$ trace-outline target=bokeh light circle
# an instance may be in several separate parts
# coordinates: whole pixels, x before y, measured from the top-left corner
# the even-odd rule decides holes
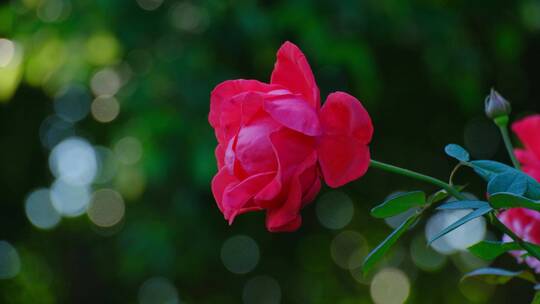
[[[162,277],[152,277],[144,282],[141,286],[138,293],[138,298],[139,304],[179,304],[180,302],[177,290],[171,281],[166,278]]]
[[[143,151],[142,146],[139,140],[134,137],[129,136],[122,138],[116,143],[114,147],[114,151],[118,159],[121,163],[129,165],[137,163],[141,159]]]
[[[151,11],[155,10],[161,6],[163,2],[163,0],[136,0],[138,5],[143,9],[149,11]]]
[[[11,62],[15,55],[15,45],[11,40],[0,38],[0,68],[2,68],[8,66]]]
[[[101,70],[94,74],[91,80],[91,88],[93,93],[97,96],[105,95],[112,96],[116,94],[121,87],[122,81],[120,77],[116,71],[110,68],[106,68]]]
[[[116,98],[109,96],[99,96],[91,103],[91,111],[92,115],[96,121],[104,123],[110,122],[114,120],[118,115],[120,110],[120,106]]]
[[[96,191],[93,195],[87,211],[87,215],[94,224],[100,227],[110,227],[115,225],[121,221],[124,216],[125,210],[125,205],[122,196],[117,192],[111,189],[101,189]]]
[[[75,135],[75,131],[73,127],[73,123],[68,122],[55,115],[46,118],[42,123],[39,130],[40,139],[43,146],[49,149],[53,148],[64,139],[71,137]]]
[[[88,186],[74,185],[68,184],[60,180],[56,180],[53,184],[50,191],[50,196],[53,206],[59,214],[68,217],[75,217],[84,214],[85,212],[91,196],[90,190]]]
[[[11,244],[6,241],[0,241],[0,279],[10,279],[16,276],[20,272],[21,266],[21,261],[19,255],[17,251]]]
[[[427,246],[427,242],[424,235],[417,235],[412,241],[410,245],[410,254],[411,258],[417,267],[425,271],[435,271],[441,269],[445,264],[446,260],[446,256],[441,254],[434,250],[431,246]]]
[[[373,301],[377,304],[401,304],[406,302],[410,292],[410,283],[408,277],[401,270],[393,268],[385,268],[376,274],[371,282],[370,291]]]
[[[29,194],[25,201],[25,212],[27,217],[32,224],[37,227],[43,229],[50,229],[56,226],[60,222],[61,218],[60,214],[56,210],[53,206],[50,197],[50,191],[47,189],[41,188],[43,189],[38,189]]]
[[[227,269],[233,273],[240,274],[244,274],[253,270],[259,262],[259,248],[256,242],[251,237],[243,235],[238,235],[230,238],[225,241],[221,249],[221,258],[224,265]]]
[[[68,122],[76,122],[81,120],[87,116],[89,112],[90,108],[90,97],[87,91],[83,86],[77,85],[71,85],[63,89],[56,95],[54,103],[54,108],[57,115],[63,119]]]
[[[355,231],[343,231],[334,238],[331,243],[330,248],[332,258],[338,266],[344,269],[351,269],[359,267],[362,263],[363,259],[367,253],[368,249],[367,246],[367,242],[361,234]]]
[[[438,252],[447,255],[460,251],[465,250],[470,246],[484,239],[486,232],[486,225],[484,217],[480,217],[470,221],[435,241],[430,245]],[[426,225],[425,230],[426,239],[432,239],[438,232],[452,224],[472,211],[468,209],[466,210],[447,210],[438,212],[429,219]]]
[[[316,211],[318,219],[323,226],[330,229],[340,229],[349,224],[353,217],[354,213],[354,206],[350,197],[346,194],[340,191],[330,191],[321,196],[316,203]]]
[[[86,141],[80,138],[72,137],[63,141],[54,148],[51,153],[49,159],[49,165],[54,176],[66,183],[74,185],[86,185],[91,183],[97,174],[97,159],[96,154],[92,146]]]
[[[242,299],[244,304],[279,304],[281,301],[281,289],[279,284],[276,280],[271,277],[265,275],[262,275],[251,278],[245,285],[243,291]]]

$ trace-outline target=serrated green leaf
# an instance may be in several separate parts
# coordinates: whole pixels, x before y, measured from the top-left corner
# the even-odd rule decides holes
[[[470,156],[468,152],[462,147],[456,144],[450,144],[445,147],[445,150],[446,154],[462,162],[467,162],[470,160]]]
[[[424,192],[420,191],[415,191],[411,192],[404,193],[390,199],[375,207],[371,211],[371,215],[377,218],[385,218],[397,215],[406,211],[414,207],[422,206],[426,204],[426,196]]]
[[[429,240],[428,245],[432,243],[441,237],[456,229],[466,223],[491,211],[494,210],[489,206],[484,206],[473,211],[466,215],[447,227],[442,230],[438,233],[431,239]]]
[[[515,194],[519,195],[523,195],[527,190],[528,181],[525,175],[518,171],[509,171],[497,175],[489,181],[487,189],[488,193],[491,194],[502,192],[506,192]]]
[[[483,207],[489,206],[488,202],[473,200],[469,200],[471,201],[453,201],[445,203],[441,205],[436,208],[438,210],[449,210],[468,209],[477,209]]]
[[[509,251],[518,250],[522,250],[519,244],[513,242],[509,242],[503,243],[505,242],[489,241],[482,241],[468,248],[469,251],[474,255],[482,259],[490,261],[495,259],[499,256]]]
[[[414,214],[403,222],[382,242],[374,249],[373,249],[365,259],[362,266],[362,270],[365,276],[373,267],[388,251],[390,249],[409,227],[413,225],[420,216],[420,214]]]
[[[513,208],[520,207],[538,211],[540,211],[540,202],[529,199],[522,196],[511,193],[506,193],[496,193],[490,196],[488,200],[493,208]]]
[[[527,271],[519,271],[515,272],[497,268],[482,268],[473,271],[465,275],[461,281],[472,278],[479,279],[490,284],[504,284],[514,278],[518,278],[529,281],[535,283],[535,277],[531,272]]]

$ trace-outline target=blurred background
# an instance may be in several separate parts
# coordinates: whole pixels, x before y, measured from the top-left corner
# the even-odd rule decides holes
[[[532,286],[518,281],[499,288],[478,283],[458,283],[463,273],[487,264],[464,252],[464,248],[484,238],[500,238],[479,218],[427,248],[425,239],[462,214],[439,212],[415,225],[368,278],[360,274],[361,260],[401,221],[399,217],[384,221],[371,218],[368,210],[395,192],[419,189],[432,192],[439,189],[372,170],[363,178],[335,191],[324,188],[316,201],[304,210],[304,225],[295,233],[271,234],[264,228],[264,214],[242,214],[230,228],[216,206],[210,191],[210,181],[216,170],[213,150],[217,142],[207,121],[210,90],[225,79],[250,78],[268,81],[278,47],[287,39],[299,45],[310,61],[323,98],[336,89],[349,92],[361,99],[375,122],[372,158],[415,169],[446,180],[454,164],[442,151],[447,142],[463,144],[474,157],[508,161],[495,127],[483,115],[483,99],[493,85],[513,104],[515,118],[540,110],[538,76],[540,63],[540,2],[535,0],[511,1],[396,1],[386,0],[346,1],[154,0],[14,0],[0,3],[0,303],[338,303],[526,303],[532,296]],[[495,265],[512,269],[524,268],[505,255]],[[466,190],[482,196],[480,181],[470,184]],[[458,180],[478,180],[465,170],[457,176]]]

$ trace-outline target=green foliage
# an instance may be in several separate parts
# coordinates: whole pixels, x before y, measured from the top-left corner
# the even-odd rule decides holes
[[[491,205],[495,208],[513,208],[520,207],[540,211],[540,202],[532,200],[522,196],[511,193],[506,193],[496,193],[492,195],[488,199]]]
[[[476,161],[472,161],[469,163],[480,176],[488,182],[488,190],[490,194],[498,192],[503,192],[512,191],[519,195],[523,194],[527,197],[533,199],[540,199],[540,184],[531,177],[526,174],[507,165],[495,161],[481,160]]]
[[[375,207],[371,211],[371,215],[377,218],[384,218],[394,216],[404,212],[412,208],[416,207],[420,207],[426,204],[426,196],[424,192],[420,191],[409,192],[400,194],[386,201]]]
[[[511,280],[517,278],[525,280],[534,283],[536,282],[534,275],[528,271],[509,271],[504,269],[494,268],[481,268],[468,273],[461,280],[474,279],[478,279],[491,284],[505,284]]]
[[[365,275],[369,273],[375,265],[389,250],[406,231],[417,221],[421,214],[413,214],[399,225],[391,234],[374,249],[373,249],[365,259],[362,266],[362,270]]]
[[[469,209],[477,209],[488,206],[490,205],[486,202],[482,201],[477,201],[474,200],[470,201],[453,201],[442,204],[436,208],[438,209],[436,210],[450,210]]]
[[[518,195],[523,195],[527,190],[527,185],[528,181],[525,175],[518,171],[512,170],[504,173],[498,174],[493,178],[489,181],[487,189],[488,193],[491,194],[502,192],[507,192]]]
[[[462,147],[456,144],[450,144],[445,147],[445,150],[446,154],[462,162],[468,162],[470,159],[470,154]]]
[[[482,241],[468,248],[469,251],[476,256],[482,259],[490,261],[493,260],[504,253],[514,250],[520,250],[522,249],[520,245],[514,242],[506,242],[486,241]]]

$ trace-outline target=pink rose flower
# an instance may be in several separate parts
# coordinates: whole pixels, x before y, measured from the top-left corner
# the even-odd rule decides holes
[[[515,153],[525,172],[540,182],[540,115],[531,115],[513,124],[512,128],[524,145],[524,149],[515,149]],[[517,235],[528,242],[540,245],[540,212],[523,208],[513,208],[502,212],[499,216],[502,222],[506,225]],[[511,254],[516,257],[519,262],[525,262],[538,273],[540,273],[540,261],[533,257],[528,257],[522,258],[526,251],[516,251]],[[506,242],[513,241],[506,235],[502,238]]]
[[[538,181],[540,181],[540,115],[532,115],[516,122],[512,125],[512,129],[524,145],[524,149],[515,149],[515,153],[517,158],[522,165],[524,171]]]
[[[321,187],[321,175],[330,187],[338,187],[364,175],[369,166],[370,156],[368,145],[372,137],[373,129],[370,117],[360,102],[354,97],[343,92],[331,93],[321,109],[319,91],[310,67],[304,55],[296,45],[286,41],[278,51],[276,63],[269,84],[253,80],[230,80],[217,85],[211,94],[209,121],[215,132],[218,143],[215,153],[219,170],[212,181],[212,191],[218,206],[230,224],[237,215],[247,212],[266,210],[266,226],[269,231],[295,231],[301,224],[300,210],[315,198]]]
[[[523,208],[513,208],[505,211],[499,215],[499,219],[517,235],[525,241],[535,244],[540,244],[540,212]],[[538,273],[540,273],[540,261],[533,257],[528,256],[524,258],[522,256],[527,252],[523,251],[514,251],[510,253],[516,257],[519,262],[521,263],[525,262]],[[510,237],[504,234],[503,239],[504,242],[510,242],[512,241]]]

